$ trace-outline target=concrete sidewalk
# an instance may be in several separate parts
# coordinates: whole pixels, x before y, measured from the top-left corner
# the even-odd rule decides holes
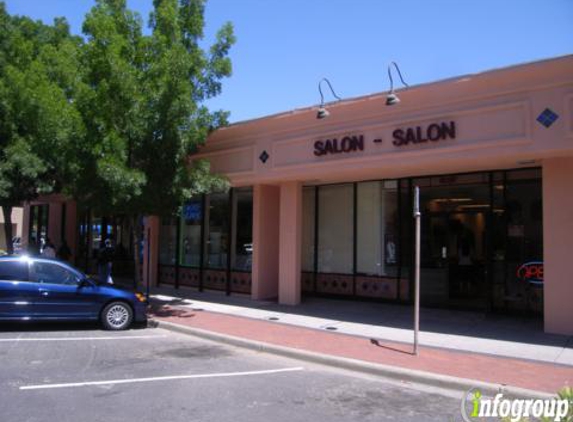
[[[199,292],[182,289],[157,288],[152,291],[152,316],[157,321],[176,324],[201,334],[212,334],[222,339],[240,339],[240,345],[250,342],[269,351],[303,351],[310,357],[315,355],[335,359],[331,364],[338,365],[336,358],[384,366],[388,375],[395,368],[397,378],[426,382],[433,377],[441,385],[467,386],[472,380],[491,385],[505,385],[517,388],[553,393],[562,387],[573,383],[573,342],[570,337],[544,334],[539,320],[491,316],[469,312],[423,309],[421,313],[420,356],[412,356],[411,309],[405,306],[311,298],[298,307],[281,306],[275,303],[254,301],[242,296],[228,296],[214,292]],[[446,377],[451,383],[444,383],[440,377]],[[455,379],[465,380],[456,385]]]

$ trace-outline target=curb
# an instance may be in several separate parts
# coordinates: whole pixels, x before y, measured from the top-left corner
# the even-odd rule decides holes
[[[255,351],[273,354],[304,361],[384,377],[398,381],[422,384],[445,389],[465,392],[477,388],[486,396],[494,396],[500,392],[511,398],[542,399],[554,398],[554,394],[511,386],[480,381],[400,367],[381,364],[343,357],[322,354],[301,349],[291,348],[233,336],[156,319],[150,319],[148,323],[150,327],[156,327],[209,340]]]

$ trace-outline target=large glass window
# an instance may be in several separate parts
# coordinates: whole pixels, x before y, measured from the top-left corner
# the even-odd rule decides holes
[[[159,262],[163,265],[174,265],[176,258],[176,232],[177,230],[175,218],[164,218],[161,223],[159,241],[160,241],[159,256]]]
[[[506,190],[505,194],[507,230],[506,234],[507,244],[505,257],[507,273],[506,277],[505,300],[514,303],[510,306],[523,308],[534,311],[540,311],[542,307],[541,285],[533,283],[529,280],[521,279],[517,270],[525,264],[533,262],[543,262],[542,194],[540,174],[539,170],[507,172]]]
[[[30,212],[29,233],[28,242],[30,253],[34,254],[42,249],[47,238],[49,217],[49,205],[34,205],[30,207]]]
[[[251,271],[252,261],[252,230],[253,196],[252,189],[238,189],[234,191],[233,198],[233,245],[232,249],[233,253],[231,259],[231,266],[233,270],[244,271]]]
[[[319,190],[319,224],[318,247],[318,271],[324,273],[353,274],[353,239],[354,235],[353,224],[353,185],[348,183],[343,185],[321,186]]]
[[[409,284],[410,270],[413,258],[412,219],[411,209],[412,210],[410,194],[411,190],[410,185],[410,180],[406,179],[399,180],[399,200],[398,209],[401,216],[399,224],[399,229],[396,243],[398,247],[398,265],[400,265],[399,273],[400,277],[400,288],[401,290],[400,297],[405,300],[409,298]]]
[[[397,249],[398,213],[398,193],[396,181],[377,181],[373,182],[357,183],[357,269],[357,273],[368,275],[387,276],[397,276],[398,253]]]
[[[203,288],[245,293],[250,291],[253,244],[252,240],[253,222],[253,189],[249,188],[235,188],[231,191],[207,194],[186,203],[181,210],[179,225],[174,224],[174,219],[162,221],[160,237],[160,264],[184,267],[175,272],[164,268],[165,282]],[[175,254],[173,246],[178,242],[179,251],[177,259],[170,258]],[[228,278],[227,272],[231,273]]]
[[[315,195],[316,187],[307,187],[303,189],[303,214],[302,218],[303,222],[302,247],[302,271],[309,272],[314,272],[315,248]]]
[[[180,264],[184,266],[189,266],[196,267],[200,266],[201,242],[201,228],[203,217],[202,199],[195,198],[184,205],[182,209],[181,221],[180,254]]]
[[[229,197],[228,193],[215,193],[208,196],[208,226],[206,248],[206,267],[214,269],[222,269],[227,268],[227,259],[229,251]]]

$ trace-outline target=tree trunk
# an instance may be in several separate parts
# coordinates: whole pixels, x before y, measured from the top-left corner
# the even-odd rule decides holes
[[[9,255],[14,253],[12,240],[13,236],[11,215],[12,211],[12,206],[7,205],[3,205],[2,210],[4,218],[4,229],[6,241],[7,251]]]
[[[134,214],[132,217],[132,237],[134,256],[134,288],[137,289],[140,284],[141,278],[141,268],[140,251],[142,235],[141,220],[140,215]]]

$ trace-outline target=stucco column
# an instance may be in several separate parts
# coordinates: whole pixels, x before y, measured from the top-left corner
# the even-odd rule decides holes
[[[253,248],[251,297],[256,300],[271,299],[278,297],[278,277],[279,271],[278,267],[279,243],[279,210],[280,192],[279,187],[267,185],[255,185],[253,189]]]
[[[144,245],[145,245],[143,253],[143,282],[144,286],[150,285],[151,286],[157,286],[158,276],[159,242],[159,237],[160,219],[156,216],[149,216],[145,218],[144,233]]]
[[[300,303],[301,297],[301,252],[302,230],[302,185],[298,182],[289,182],[281,184],[280,192],[280,224],[279,273],[279,304],[296,305]]]
[[[548,159],[543,161],[543,219],[544,231],[543,235],[544,249],[544,323],[546,332],[573,335],[573,284],[571,274],[571,252],[573,248],[573,199],[571,183],[573,182],[573,157]]]

